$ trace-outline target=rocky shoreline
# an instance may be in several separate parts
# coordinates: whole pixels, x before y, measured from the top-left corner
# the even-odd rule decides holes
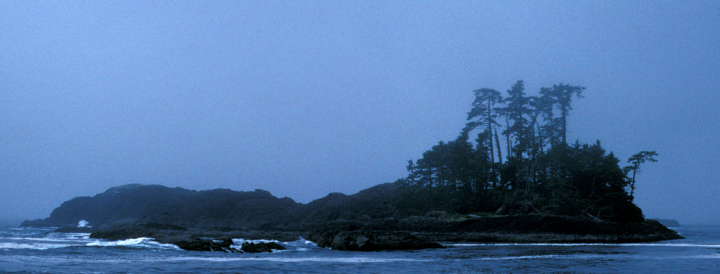
[[[271,239],[283,242],[295,241],[302,237],[315,243],[320,247],[325,247],[337,250],[360,251],[403,250],[434,248],[442,248],[441,242],[572,243],[626,243],[649,242],[678,239],[683,238],[674,231],[667,228],[655,220],[650,220],[640,223],[615,223],[577,217],[528,215],[475,218],[460,220],[448,220],[426,217],[417,217],[398,220],[386,219],[361,222],[337,221],[305,226],[304,230],[295,231],[269,230],[264,231],[206,227],[202,228],[187,228],[175,225],[141,222],[118,224],[105,224],[92,230],[91,238],[110,240],[119,240],[143,237],[154,238],[157,242],[174,244],[185,250],[202,251],[251,252],[251,247],[235,250],[231,250],[232,239]],[[270,247],[259,246],[252,249],[267,252],[283,247],[277,245]],[[69,232],[73,229],[68,227],[57,230]]]
[[[272,239],[284,242],[296,241],[302,237],[324,247],[340,250],[365,251],[441,248],[440,242],[584,243],[615,243],[650,242],[683,238],[656,220],[622,223],[612,222],[589,216],[519,215],[501,216],[490,214],[484,216],[431,211],[417,217],[409,209],[396,205],[395,200],[401,193],[398,184],[381,184],[352,195],[333,193],[307,204],[297,203],[288,198],[278,198],[265,191],[240,192],[220,189],[205,191],[197,191],[153,185],[130,185],[112,188],[93,197],[77,197],[62,204],[46,219],[24,221],[22,227],[61,227],[58,232],[89,232],[92,238],[115,240],[148,237],[162,243],[170,243],[187,250],[239,252],[267,252],[281,247],[263,245],[234,249],[232,239]]]

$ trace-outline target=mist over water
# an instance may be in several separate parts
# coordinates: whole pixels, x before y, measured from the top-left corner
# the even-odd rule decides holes
[[[0,228],[14,228],[20,226],[23,220],[19,219],[0,219]]]
[[[226,188],[242,191],[262,189],[306,203],[332,192],[351,193],[406,176],[407,160],[416,159],[439,141],[452,141],[465,123],[475,88],[493,88],[503,92],[518,80],[524,80],[528,95],[536,95],[540,88],[562,83],[587,87],[583,98],[573,101],[568,139],[586,143],[599,141],[622,161],[642,150],[659,152],[658,162],[641,167],[634,201],[649,218],[673,218],[683,223],[720,223],[716,197],[720,197],[720,172],[716,161],[720,147],[717,108],[720,98],[720,55],[716,49],[720,36],[720,5],[716,1],[670,2],[618,1],[586,2],[404,2],[370,1],[335,3],[274,1],[201,3],[195,1],[102,3],[5,1],[0,3],[0,63],[0,220],[47,218],[55,207],[74,197],[96,195],[111,187],[133,183],[155,184],[199,190]]]

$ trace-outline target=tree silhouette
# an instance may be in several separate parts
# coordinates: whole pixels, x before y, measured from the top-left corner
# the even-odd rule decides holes
[[[552,89],[542,89],[541,93],[553,106],[557,105],[560,112],[560,116],[559,120],[552,119],[552,112],[549,113],[552,120],[551,124],[555,132],[558,132],[561,139],[562,143],[567,144],[567,118],[569,115],[569,111],[572,110],[571,103],[573,94],[579,98],[583,98],[582,92],[585,88],[583,87],[560,84],[558,85],[554,85]],[[548,110],[552,111],[553,107]]]
[[[508,156],[513,156],[521,158],[522,154],[528,147],[528,143],[530,138],[526,135],[529,122],[526,116],[531,114],[532,112],[529,106],[529,98],[525,96],[524,89],[524,82],[519,79],[508,92],[508,96],[505,100],[506,106],[503,113],[512,122],[504,132],[508,137],[513,136],[516,144],[515,149],[510,150],[512,147],[510,143],[508,152]]]
[[[464,128],[455,140],[448,142],[440,142],[424,153],[415,163],[408,161],[408,177],[398,180],[412,196],[402,200],[404,205],[412,205],[410,211],[420,213],[435,210],[463,213],[480,212],[494,212],[498,214],[558,214],[578,216],[591,216],[616,222],[638,222],[644,219],[641,210],[632,203],[635,184],[635,176],[641,163],[648,161],[655,162],[655,151],[642,151],[628,160],[632,165],[623,169],[618,165],[620,161],[611,153],[607,154],[598,141],[592,145],[576,143],[567,145],[567,121],[573,96],[580,98],[584,87],[559,84],[549,88],[540,88],[539,97],[525,95],[524,81],[517,81],[508,92],[508,96],[504,98],[494,89],[485,88],[474,90],[475,97]],[[506,140],[507,150],[506,159],[502,158],[498,118],[505,119],[505,128],[502,132]],[[469,132],[481,128],[474,145],[468,141]],[[633,173],[631,180],[628,175],[632,169]],[[495,150],[498,158],[496,163]]]
[[[499,116],[493,112],[495,104],[503,102],[503,99],[501,95],[497,90],[485,88],[484,88],[473,91],[476,97],[472,104],[472,108],[468,114],[467,120],[469,121],[463,130],[463,134],[467,134],[472,130],[478,127],[482,126],[486,127],[484,134],[488,137],[481,140],[487,140],[487,145],[481,147],[485,147],[489,152],[491,166],[490,169],[493,174],[498,172],[496,167],[495,169],[495,155],[493,143],[493,128],[499,125],[495,119]],[[498,143],[498,158],[501,164],[502,162],[502,156]],[[496,185],[496,176],[490,176],[494,188]]]
[[[628,163],[633,164],[624,168],[626,175],[629,171],[633,171],[632,177],[629,183],[630,189],[630,196],[633,197],[635,186],[635,179],[636,173],[639,173],[639,165],[647,161],[654,162],[658,161],[652,157],[658,154],[654,151],[642,151],[634,155],[628,159]]]
[[[466,125],[464,131],[468,132],[480,126],[485,126],[487,133],[490,138],[488,138],[489,145],[487,146],[490,152],[491,162],[495,162],[494,158],[493,143],[492,141],[493,127],[499,125],[496,120],[497,114],[492,112],[494,105],[503,101],[501,94],[497,90],[485,88],[474,90],[475,98],[472,104],[472,108],[468,114],[467,120],[469,121]],[[476,120],[472,119],[479,118]]]

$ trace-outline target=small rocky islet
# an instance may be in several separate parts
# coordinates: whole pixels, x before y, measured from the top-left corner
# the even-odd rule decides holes
[[[662,224],[678,226],[665,220],[646,220],[640,208],[633,203],[637,172],[645,162],[656,162],[656,151],[642,151],[627,159],[628,166],[621,167],[619,159],[604,149],[598,139],[594,144],[568,143],[567,119],[573,97],[581,98],[585,87],[562,84],[541,88],[536,96],[526,95],[524,81],[518,80],[504,95],[491,87],[473,90],[475,97],[465,125],[455,140],[439,143],[423,153],[422,158],[408,161],[408,176],[395,182],[378,185],[351,195],[333,193],[304,205],[286,197],[278,198],[263,189],[245,192],[222,189],[198,191],[154,185],[134,184],[111,188],[92,197],[78,197],[65,202],[46,219],[23,222],[24,227],[62,227],[59,231],[92,232],[91,237],[110,240],[149,237],[163,243],[172,243],[186,250],[264,252],[280,248],[273,245],[244,244],[238,251],[232,239],[269,239],[293,241],[303,237],[321,246],[339,250],[365,251],[440,248],[439,242],[512,242],[613,243],[648,242],[683,238]],[[507,127],[502,130],[496,120],[503,116]],[[507,146],[503,154],[500,140],[501,133]]]
[[[245,192],[222,189],[199,191],[153,185],[129,185],[112,188],[93,197],[77,197],[56,208],[48,218],[23,222],[22,227],[60,227],[57,232],[91,232],[91,238],[114,240],[148,237],[162,243],[171,243],[185,250],[239,252],[253,253],[284,249],[283,245],[273,242],[243,243],[240,249],[235,248],[231,239],[273,239],[279,241],[294,241],[302,238],[312,241],[320,247],[352,251],[407,250],[444,247],[438,242],[504,242],[613,243],[650,242],[683,238],[656,220],[628,223],[610,222],[591,217],[539,215],[484,216],[452,214],[442,211],[433,211],[421,216],[404,214],[392,205],[399,186],[393,182],[369,188],[353,195],[334,193],[306,204],[297,203],[288,198],[278,198],[263,190]],[[79,220],[87,221],[88,226],[78,227]]]

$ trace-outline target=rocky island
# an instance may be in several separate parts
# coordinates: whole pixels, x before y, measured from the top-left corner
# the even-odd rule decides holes
[[[297,203],[288,198],[278,198],[263,190],[243,192],[222,189],[199,191],[153,185],[129,185],[112,188],[93,197],[78,197],[61,204],[48,218],[22,222],[22,227],[59,227],[59,232],[91,232],[91,238],[119,240],[143,237],[150,237],[161,243],[173,243],[186,250],[238,252],[231,249],[232,239],[272,239],[292,242],[300,237],[313,241],[320,246],[341,250],[373,251],[378,250],[399,250],[443,247],[437,242],[594,242],[611,243],[656,241],[681,238],[675,233],[653,220],[636,223],[616,223],[585,217],[528,215],[508,216],[480,216],[451,214],[438,210],[421,216],[411,216],[396,207],[393,202],[400,193],[401,186],[394,183],[387,183],[370,188],[353,195],[334,193],[307,204]],[[283,247],[273,243],[246,245],[241,248],[247,252],[266,252]],[[81,220],[87,221],[87,226],[77,227]]]
[[[391,183],[381,184],[352,195],[333,193],[304,205],[287,198],[278,198],[263,190],[246,192],[221,189],[198,191],[154,185],[129,185],[111,188],[93,197],[78,197],[63,203],[46,219],[23,222],[24,227],[61,227],[59,231],[92,231],[91,237],[112,240],[142,237],[151,237],[163,243],[173,243],[184,249],[233,252],[231,239],[274,239],[288,241],[303,237],[321,246],[341,250],[399,250],[443,247],[437,242],[517,242],[610,243],[644,242],[679,239],[679,235],[656,220],[646,220],[641,209],[633,203],[637,175],[642,163],[655,162],[656,151],[641,151],[628,159],[628,166],[620,167],[620,161],[612,152],[606,153],[599,140],[593,144],[567,143],[567,121],[573,97],[580,98],[584,87],[560,84],[540,89],[538,96],[526,96],[523,81],[517,81],[504,97],[496,90],[487,88],[477,89],[465,126],[454,141],[439,143],[424,153],[420,159],[408,162],[408,176]],[[245,252],[265,251],[280,248],[276,246],[246,246]]]

